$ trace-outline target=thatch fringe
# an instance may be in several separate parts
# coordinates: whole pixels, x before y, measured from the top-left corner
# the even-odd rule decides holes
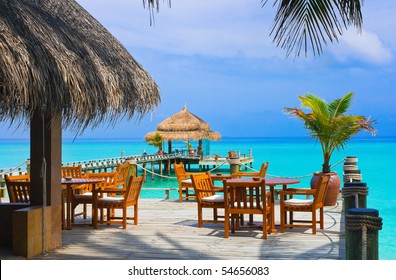
[[[63,117],[63,125],[75,130],[81,130],[90,125],[95,126],[104,121],[112,123],[121,118],[141,117],[158,105],[160,98],[158,87],[150,76],[132,57],[127,51],[108,31],[77,3],[73,0],[64,1],[56,0],[0,0],[0,121],[23,122],[28,124],[34,111],[44,115],[54,112],[61,112]]]

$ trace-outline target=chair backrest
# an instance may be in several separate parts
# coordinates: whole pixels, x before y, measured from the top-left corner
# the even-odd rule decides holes
[[[123,162],[125,163],[120,163],[117,165],[115,179],[115,185],[118,186],[122,186],[126,190],[128,177],[129,172],[130,164],[129,162]]]
[[[134,204],[138,201],[144,180],[144,175],[142,175],[138,177],[134,176],[131,176],[130,180],[129,180],[126,192],[124,194],[124,201],[127,205],[130,204]]]
[[[30,182],[30,175],[27,173],[26,173],[22,175],[11,175],[5,174],[5,180],[11,181],[15,181]]]
[[[246,213],[258,211],[263,209],[267,204],[269,193],[265,193],[265,181],[266,180],[262,179],[257,181],[237,181],[231,182],[223,179],[223,184],[225,193],[224,195],[225,207],[232,210],[236,212],[239,210]]]
[[[62,178],[69,177],[78,178],[82,178],[83,176],[82,170],[82,166],[80,164],[76,166],[62,166],[61,169],[62,174]]]
[[[178,165],[178,163],[173,163],[175,174],[179,182],[179,183],[184,180],[188,179],[188,175],[187,177],[185,170],[184,165],[181,161]]]
[[[99,187],[102,188],[115,188],[115,173],[113,172],[107,172],[93,173],[87,172],[87,177],[89,178],[103,180],[103,181],[98,184],[100,184]]]
[[[261,166],[258,177],[263,178],[265,178],[269,164],[269,162],[265,162],[267,163],[263,163]]]
[[[13,203],[29,203],[30,201],[30,181],[18,180],[10,180],[10,177],[14,177],[6,175],[5,178],[7,189],[9,196],[10,202]]]
[[[246,171],[248,172],[241,171],[231,174],[231,176],[235,178],[248,177],[256,177],[265,178],[269,164],[269,162],[267,162],[262,164],[260,169],[258,172],[254,172]]]
[[[209,172],[205,172],[207,173],[196,173],[191,175],[192,183],[196,197],[198,203],[201,203],[203,198],[211,196],[215,194],[214,188],[213,181]]]
[[[314,188],[316,189],[316,193],[314,196],[313,206],[314,205],[315,205],[319,206],[323,204],[330,180],[330,176],[328,175],[321,175],[319,179],[317,184]]]

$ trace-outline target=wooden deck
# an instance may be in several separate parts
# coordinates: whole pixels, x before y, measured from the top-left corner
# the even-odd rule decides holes
[[[322,232],[320,229],[316,235],[311,235],[310,230],[300,229],[292,229],[283,234],[277,233],[269,235],[267,240],[262,240],[260,230],[251,230],[232,234],[228,240],[223,237],[223,224],[204,224],[204,228],[197,228],[197,214],[196,203],[192,201],[180,203],[174,200],[142,199],[140,203],[139,218],[139,225],[128,224],[127,230],[123,230],[117,225],[101,225],[98,230],[94,230],[90,225],[74,224],[72,230],[63,230],[63,246],[45,256],[41,255],[34,258],[36,259],[66,260],[95,259],[111,260],[136,259],[142,260],[159,259],[209,260],[244,259],[256,260],[261,259],[271,259],[275,260],[290,259],[325,259],[330,260],[345,259],[344,242],[343,223],[341,216],[341,205],[325,208],[325,228]],[[279,221],[279,206],[276,205],[277,216],[276,220]],[[8,259],[3,254],[2,259]],[[204,212],[208,216],[211,212]]]

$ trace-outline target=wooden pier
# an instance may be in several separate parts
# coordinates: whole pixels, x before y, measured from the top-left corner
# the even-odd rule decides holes
[[[341,200],[336,206],[325,206],[325,225],[324,230],[319,230],[314,236],[309,229],[289,229],[284,233],[271,233],[266,240],[262,239],[260,230],[238,231],[227,239],[223,237],[223,224],[215,224],[205,223],[202,228],[197,228],[197,206],[195,201],[189,201],[181,203],[175,200],[141,199],[139,205],[139,224],[134,227],[133,222],[129,222],[126,230],[117,225],[100,225],[98,230],[94,230],[90,225],[84,224],[73,225],[72,230],[62,230],[62,247],[44,255],[39,255],[33,259],[58,260],[125,260],[129,259],[148,260],[157,260],[161,259],[172,260],[260,260],[264,259],[283,260],[332,260],[345,259],[344,226]],[[0,256],[1,259],[16,259],[1,248],[3,252]],[[279,224],[279,205],[275,205],[276,221]],[[210,209],[206,209],[205,215],[211,215]],[[87,222],[78,217],[78,222]],[[133,211],[132,207],[129,211]]]
[[[190,170],[192,165],[196,165],[198,171],[213,169],[229,166],[228,158],[224,157],[203,157],[195,155],[190,155],[183,153],[174,153],[172,154],[157,155],[159,154],[125,156],[101,159],[67,162],[62,163],[65,166],[75,166],[81,164],[84,172],[90,172],[94,173],[103,172],[114,170],[119,163],[129,160],[133,163],[138,165],[142,169],[145,174],[147,170],[151,171],[153,180],[156,174],[161,175],[165,174],[170,175],[171,173],[171,167],[174,162],[183,162],[188,170]],[[25,165],[24,167],[19,167],[12,170],[0,169],[0,187],[4,187],[4,174],[19,175],[26,173],[29,167]],[[240,159],[241,165],[248,165],[252,166],[254,160],[251,151],[250,152],[249,157],[242,153]]]

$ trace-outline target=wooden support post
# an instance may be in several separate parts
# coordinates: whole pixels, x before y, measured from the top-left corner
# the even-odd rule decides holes
[[[147,178],[147,177],[146,174],[147,176],[146,165],[148,164],[144,163],[143,164],[143,169],[144,177]]]
[[[367,199],[368,189],[366,183],[360,182],[346,182],[348,183],[344,183],[344,187],[342,189],[342,196],[344,200],[343,206],[344,210],[344,214],[347,214],[349,209],[354,208],[367,208]]]
[[[154,172],[155,171],[154,166],[154,162],[151,162],[151,173],[152,171],[151,177],[153,181],[155,177]]]
[[[346,216],[345,223],[345,232],[346,254],[346,260],[378,260],[378,230],[382,229],[382,219],[378,217],[379,211],[375,209],[361,208],[351,208]]]
[[[159,164],[159,173],[162,177],[163,170],[162,165],[162,161],[160,161]]]
[[[232,174],[240,171],[240,160],[239,158],[235,158],[231,159],[231,157],[229,161],[230,167],[230,174]]]

